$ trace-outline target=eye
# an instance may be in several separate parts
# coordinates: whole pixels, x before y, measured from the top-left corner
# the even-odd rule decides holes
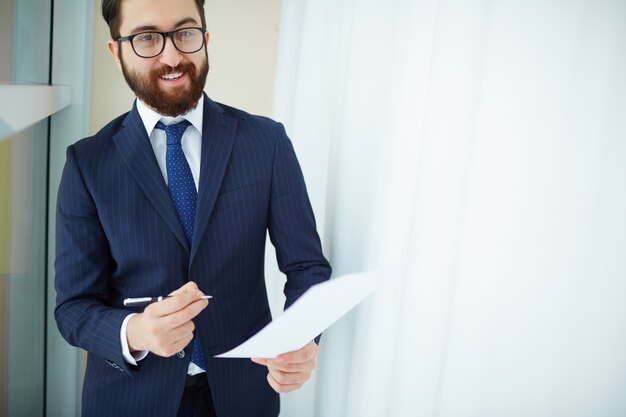
[[[177,31],[176,34],[175,34],[177,38],[186,38],[192,36],[194,34],[192,30],[184,29]]]
[[[142,33],[137,35],[136,34],[135,40],[141,42],[152,42],[154,41],[156,36],[155,35],[154,33]]]

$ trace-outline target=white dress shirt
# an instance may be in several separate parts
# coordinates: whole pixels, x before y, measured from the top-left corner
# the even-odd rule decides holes
[[[138,112],[144,125],[160,169],[166,184],[168,183],[166,164],[166,152],[167,146],[165,130],[155,129],[156,124],[160,121],[166,125],[177,123],[185,119],[192,124],[183,133],[181,141],[182,148],[191,170],[194,182],[197,190],[199,185],[200,163],[202,141],[203,115],[204,97],[202,97],[195,108],[184,114],[175,118],[160,115],[138,99],[136,103]],[[137,313],[127,315],[122,324],[120,334],[123,356],[128,363],[135,365],[147,356],[148,351],[130,352],[127,341],[126,332],[129,319]],[[193,375],[205,371],[190,361],[188,373]]]

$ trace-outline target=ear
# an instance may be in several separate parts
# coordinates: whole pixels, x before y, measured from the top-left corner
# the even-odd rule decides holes
[[[206,31],[205,34],[205,45],[208,45],[209,43],[209,41],[210,35],[208,31]]]
[[[110,39],[107,43],[107,45],[108,49],[116,63],[117,66],[120,71],[122,71],[122,68],[120,59],[119,55],[121,51],[119,47],[119,43],[115,41],[111,40]]]

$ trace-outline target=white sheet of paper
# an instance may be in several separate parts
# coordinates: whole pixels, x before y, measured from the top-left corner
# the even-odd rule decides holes
[[[378,281],[378,272],[364,272],[345,275],[330,280],[312,287],[295,302],[281,315],[252,337],[237,347],[215,357],[222,358],[274,358],[281,354],[297,350],[303,347],[373,292]]]

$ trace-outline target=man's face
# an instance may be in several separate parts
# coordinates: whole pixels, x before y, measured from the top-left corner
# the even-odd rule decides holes
[[[141,58],[135,54],[129,41],[121,42],[109,41],[108,46],[131,89],[142,101],[162,115],[175,117],[195,107],[202,94],[208,71],[208,62],[206,47],[192,54],[181,53],[173,46],[170,36],[165,41],[165,48],[161,54],[153,58]],[[154,31],[165,32],[187,27],[202,27],[201,18],[194,0],[123,0],[121,4],[120,35],[127,36],[146,31]],[[209,36],[207,32],[205,38],[207,43]]]

